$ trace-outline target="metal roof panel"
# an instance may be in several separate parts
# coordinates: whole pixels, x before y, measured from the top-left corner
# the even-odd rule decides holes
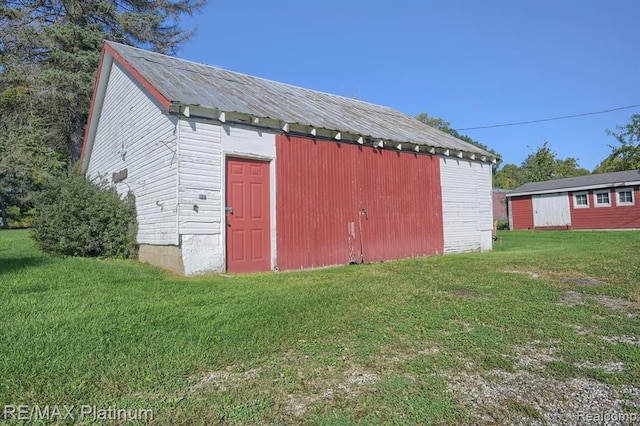
[[[386,107],[349,98],[294,86],[226,70],[148,51],[112,42],[106,42],[155,88],[172,102],[229,112],[234,112],[344,132],[385,140],[418,144],[473,153],[491,158],[495,155],[431,127],[402,112]]]
[[[547,181],[527,183],[509,192],[507,196],[525,195],[535,193],[556,192],[600,186],[610,186],[627,183],[634,185],[640,182],[640,170],[632,170],[602,174],[595,174]]]

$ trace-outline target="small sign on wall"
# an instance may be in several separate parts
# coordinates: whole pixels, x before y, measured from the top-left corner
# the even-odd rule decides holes
[[[117,183],[121,182],[127,178],[128,174],[128,169],[125,169],[118,172],[114,172],[112,175],[112,181],[113,183]]]

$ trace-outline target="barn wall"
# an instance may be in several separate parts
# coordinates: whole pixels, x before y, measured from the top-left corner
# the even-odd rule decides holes
[[[87,176],[94,179],[106,178],[110,183],[113,173],[127,170],[127,177],[121,182],[113,185],[122,196],[130,189],[135,194],[138,220],[137,241],[142,244],[165,245],[179,245],[175,218],[177,203],[176,191],[177,179],[177,162],[175,157],[176,141],[176,119],[162,114],[160,107],[144,87],[135,81],[127,71],[114,61],[110,74],[96,132],[94,144],[87,169]]]
[[[573,193],[571,193],[570,205],[572,220],[572,227],[576,229],[611,229],[640,228],[640,187],[634,187],[634,205],[630,206],[621,206],[617,205],[617,199],[615,189],[610,190],[611,207],[595,207],[594,191],[589,191],[589,208],[575,208],[573,201]]]
[[[369,262],[437,254],[441,254],[443,250],[442,211],[439,183],[439,159],[434,156],[411,154],[354,145],[280,135],[276,139],[277,163],[277,255],[279,269],[298,269],[365,261]]]
[[[493,190],[492,195],[493,219],[496,220],[504,220],[508,219],[507,208],[506,190],[497,189],[499,190]]]
[[[464,159],[448,157],[441,157],[440,161],[444,231],[444,253],[453,253],[486,250],[492,249],[492,233],[493,223],[491,165]]]
[[[515,196],[513,197],[509,197],[510,221],[510,228],[514,230],[529,229],[533,229],[534,225],[533,220],[533,212],[531,196]]]

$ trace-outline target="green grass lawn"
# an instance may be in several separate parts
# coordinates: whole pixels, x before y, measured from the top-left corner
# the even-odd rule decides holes
[[[49,257],[36,250],[26,231],[0,231],[0,405],[83,406],[153,409],[153,424],[299,424],[440,424],[477,423],[482,411],[472,407],[459,390],[460,374],[495,382],[496,372],[527,374],[556,385],[580,378],[598,383],[613,392],[623,393],[640,383],[640,232],[502,232],[503,241],[492,252],[455,255],[299,272],[179,278],[135,261]],[[490,413],[499,424],[520,418],[541,419],[546,414],[538,401],[525,397],[506,399]],[[623,365],[609,373],[603,365]],[[74,422],[91,422],[90,418],[79,419],[77,410]],[[638,412],[632,400],[625,410]]]

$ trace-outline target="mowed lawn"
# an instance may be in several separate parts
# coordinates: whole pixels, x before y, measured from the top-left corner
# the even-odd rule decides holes
[[[575,423],[588,412],[640,414],[640,231],[612,232],[503,232],[493,251],[308,271],[180,278],[135,261],[49,257],[36,250],[26,231],[0,231],[0,403],[4,406],[89,406],[153,410],[153,418],[141,423],[173,424],[461,424],[530,422]],[[598,406],[588,399],[595,391],[599,392]],[[77,410],[74,422],[91,422],[91,418],[79,419]]]

